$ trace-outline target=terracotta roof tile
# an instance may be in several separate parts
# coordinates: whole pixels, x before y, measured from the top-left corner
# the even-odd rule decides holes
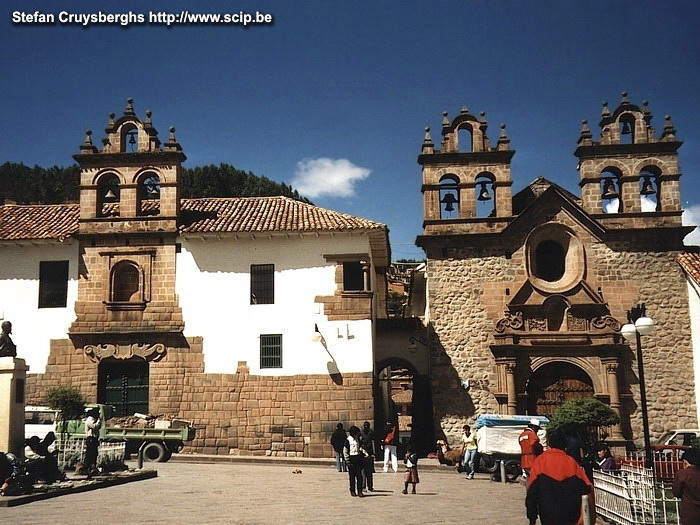
[[[681,253],[678,257],[678,261],[681,266],[684,270],[689,275],[698,283],[700,283],[700,253],[689,253]]]
[[[242,198],[217,198],[185,199],[181,200],[181,219],[180,232],[185,233],[250,232],[299,232],[386,229],[384,224],[325,209],[285,197],[246,197]],[[79,204],[59,204],[55,205],[14,205],[0,206],[0,240],[61,239],[76,234],[78,230]],[[112,215],[117,214],[117,204],[110,204],[107,211]]]

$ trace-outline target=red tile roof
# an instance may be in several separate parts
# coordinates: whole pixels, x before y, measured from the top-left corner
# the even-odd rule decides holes
[[[681,266],[687,274],[691,276],[696,282],[700,283],[700,253],[689,253],[681,253],[678,257],[678,261]]]
[[[365,230],[385,230],[386,226],[380,223],[325,209],[285,197],[245,197],[241,198],[217,198],[185,199],[181,200],[181,217],[180,232],[185,233],[252,232],[299,232]],[[14,205],[0,206],[0,240],[62,239],[78,233],[79,204],[58,204],[54,205]],[[116,206],[112,203],[113,210],[116,214]]]

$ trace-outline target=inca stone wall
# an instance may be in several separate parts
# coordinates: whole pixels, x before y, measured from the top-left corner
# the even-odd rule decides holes
[[[160,362],[151,362],[149,368],[149,412],[156,414],[162,413],[193,421],[197,427],[197,438],[188,444],[185,451],[213,454],[274,455],[313,457],[333,457],[329,439],[339,421],[347,426],[374,419],[371,373],[342,374],[342,384],[337,384],[328,376],[251,376],[244,361],[240,362],[236,374],[205,374],[201,338],[188,339],[189,348],[168,348],[167,355]],[[75,349],[69,339],[53,341],[46,373],[27,376],[27,404],[41,404],[45,389],[62,384],[79,388],[91,403],[97,400],[97,365]]]

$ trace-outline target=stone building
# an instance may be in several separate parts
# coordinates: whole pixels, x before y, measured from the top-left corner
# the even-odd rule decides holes
[[[610,430],[613,440],[641,440],[639,381],[633,351],[619,333],[629,308],[644,302],[657,330],[644,338],[644,363],[652,435],[671,427],[697,427],[688,288],[677,257],[684,251],[683,238],[692,228],[681,226],[680,173],[677,150],[681,145],[669,116],[659,134],[654,130],[648,102],[635,106],[624,93],[619,106],[612,110],[604,103],[597,142],[584,120],[577,149],[580,197],[541,177],[514,194],[512,188],[510,140],[503,124],[495,145],[488,139],[485,115],[476,118],[465,107],[452,121],[443,115],[441,147],[437,149],[427,128],[420,156],[424,210],[423,233],[416,241],[426,252],[427,305],[425,315],[431,362],[430,372],[436,428],[449,435],[457,435],[460,425],[483,413],[548,415],[566,399],[592,396],[610,405],[621,417],[621,424]]]
[[[31,367],[27,380],[27,404],[41,404],[46,389],[60,384],[78,387],[90,401],[113,404],[119,414],[144,413],[167,414],[194,421],[199,431],[189,450],[209,453],[332,457],[328,438],[339,421],[353,423],[374,418],[373,375],[376,320],[386,317],[386,268],[390,260],[387,226],[282,197],[180,199],[179,182],[184,154],[172,127],[167,141],[162,145],[148,111],[141,121],[130,99],[122,117],[111,115],[99,150],[88,133],[75,158],[81,169],[80,204],[0,206],[0,316],[13,322],[19,353]]]

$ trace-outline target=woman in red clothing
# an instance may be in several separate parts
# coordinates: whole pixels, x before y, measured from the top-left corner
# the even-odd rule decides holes
[[[521,467],[523,471],[523,477],[527,478],[535,458],[544,451],[537,433],[540,428],[538,420],[533,418],[530,421],[527,428],[519,435],[519,440],[521,451]]]
[[[673,484],[672,491],[674,496],[681,499],[681,521],[682,525],[700,525],[700,451],[693,449],[688,449],[683,456],[683,460],[686,468],[679,470],[676,474]]]

